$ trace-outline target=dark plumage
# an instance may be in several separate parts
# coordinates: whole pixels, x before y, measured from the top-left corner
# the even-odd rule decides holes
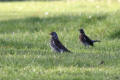
[[[71,52],[65,47],[64,46],[61,42],[60,42],[56,32],[52,32],[50,33],[51,37],[50,45],[53,50],[53,51],[62,53],[63,52]]]
[[[78,30],[80,31],[80,35],[79,38],[82,43],[86,46],[94,46],[94,42],[101,42],[98,40],[91,40],[85,33],[83,29]]]
[[[100,65],[104,64],[105,62],[102,60],[100,63]]]

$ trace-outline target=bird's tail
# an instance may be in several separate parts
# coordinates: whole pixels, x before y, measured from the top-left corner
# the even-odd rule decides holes
[[[99,40],[93,40],[93,42],[102,42]]]

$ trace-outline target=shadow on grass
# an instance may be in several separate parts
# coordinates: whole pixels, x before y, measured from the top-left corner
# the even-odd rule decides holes
[[[20,19],[9,20],[3,21],[0,22],[0,33],[5,33],[22,32],[28,32],[32,33],[42,31],[63,31],[65,29],[69,31],[69,32],[71,31],[70,28],[76,30],[77,30],[81,27],[88,27],[95,24],[100,21],[102,21],[106,19],[107,15],[103,14],[105,15],[95,15],[97,14],[93,15],[90,19],[89,16],[90,15],[86,15],[82,14],[83,15],[73,16],[67,15],[63,15],[52,17],[41,18],[39,17],[31,17]],[[13,40],[8,41],[4,40],[1,39],[0,42],[1,46],[6,47],[12,47],[18,49],[29,48],[27,49],[32,48],[33,48],[37,46],[38,47],[41,49],[43,49],[43,47],[38,45],[41,45],[39,44],[35,44],[31,42],[27,42],[21,41],[18,42]],[[44,44],[41,43],[43,45],[46,47],[48,46],[44,45]]]
[[[51,17],[42,18],[38,17],[30,17],[22,19],[17,19],[11,20],[1,21],[0,24],[1,28],[0,26],[0,33],[4,33],[15,32],[19,31],[20,32],[36,32],[41,30],[45,31],[43,30],[56,30],[56,31],[58,30],[63,31],[64,28],[65,30],[65,28],[69,30],[71,28],[72,28],[76,30],[77,28],[77,31],[79,27],[86,27],[97,24],[97,22],[104,21],[107,17],[107,15],[106,14],[100,15],[102,14],[98,15],[95,14],[90,17],[88,16],[90,15],[86,15],[82,14],[83,15],[78,15],[74,16],[70,15],[63,15]]]

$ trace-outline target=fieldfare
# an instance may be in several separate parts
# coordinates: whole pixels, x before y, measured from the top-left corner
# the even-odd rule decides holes
[[[80,31],[80,35],[79,38],[82,43],[86,46],[94,46],[94,42],[101,42],[98,40],[91,40],[85,33],[83,29],[78,30]]]
[[[50,33],[51,37],[50,45],[53,51],[61,53],[66,52],[71,52],[65,47],[64,46],[61,42],[60,42],[56,32],[52,32]]]

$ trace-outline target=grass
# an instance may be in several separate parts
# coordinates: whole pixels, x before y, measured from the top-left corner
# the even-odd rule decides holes
[[[98,1],[94,2],[84,1],[58,1],[46,2],[42,1],[40,2],[8,2],[0,3],[0,80],[119,80],[120,78],[120,63],[119,65],[120,59],[120,34],[119,36],[120,30],[120,7],[119,3],[115,2],[106,2],[102,1],[98,2]],[[52,31],[56,31],[62,43],[69,49],[74,53],[70,53],[72,54],[66,53],[61,54],[52,52],[49,46],[49,42],[50,38],[49,33]],[[101,40],[101,42],[95,44],[95,47],[86,48],[80,43],[78,38],[79,34],[78,29],[84,28],[87,35],[91,38]],[[106,63],[100,65],[101,60]]]

